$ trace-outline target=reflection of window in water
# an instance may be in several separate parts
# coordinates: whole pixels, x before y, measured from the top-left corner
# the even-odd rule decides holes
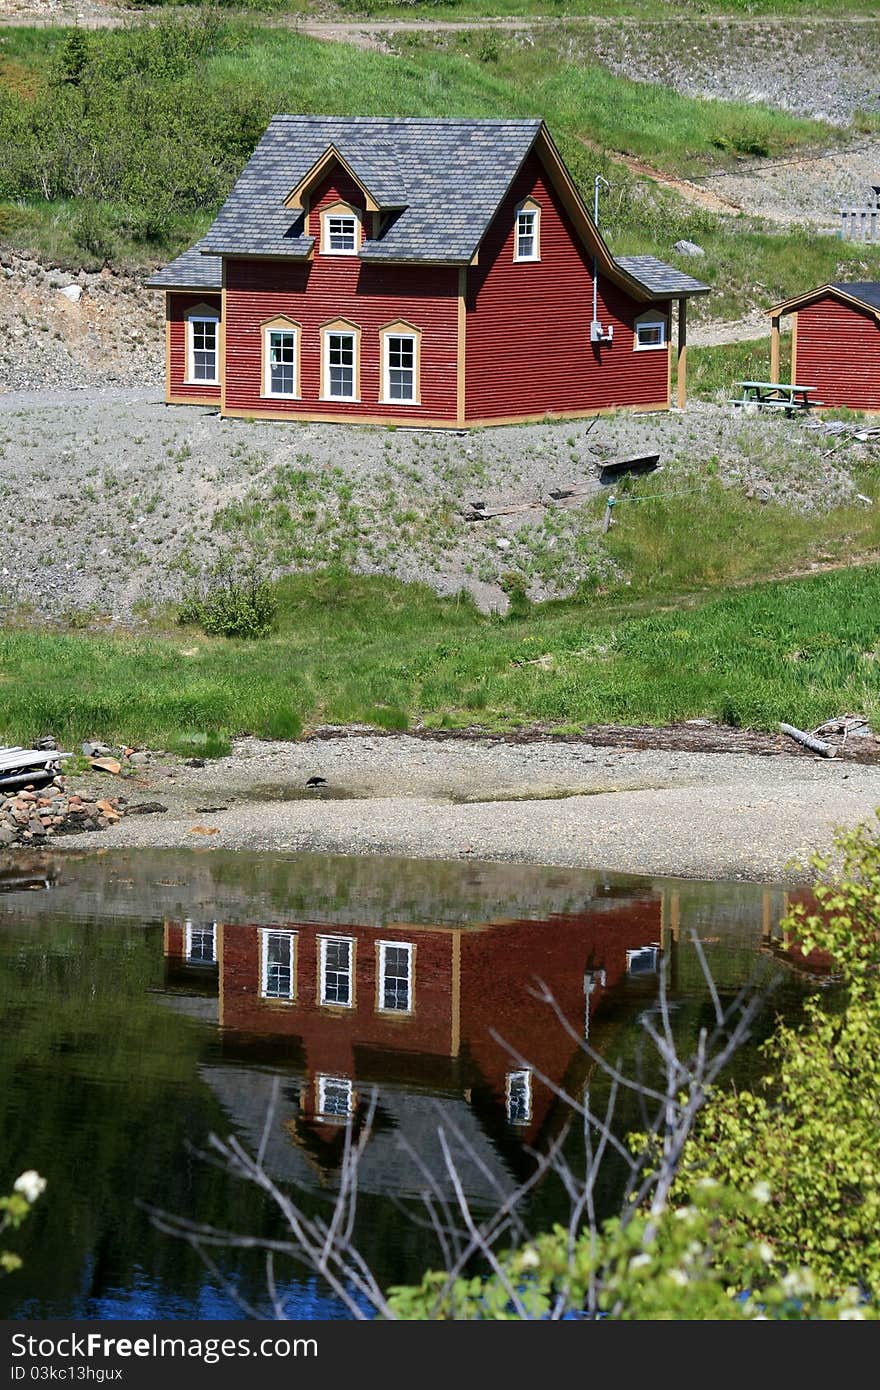
[[[506,1083],[507,1118],[511,1123],[518,1124],[528,1123],[531,1117],[531,1072],[527,1069],[507,1074]]]
[[[412,945],[407,943],[396,943],[380,942],[379,947],[379,1008],[384,1011],[411,1012],[412,980]]]
[[[316,1079],[317,1087],[317,1113],[319,1118],[331,1120],[345,1120],[352,1112],[353,1091],[351,1082],[348,1078],[331,1077],[319,1075]]]
[[[261,929],[261,993],[263,997],[292,1000],[295,996],[295,946],[296,934],[289,931]]]
[[[320,1004],[332,1004],[350,1007],[352,1003],[352,964],[354,941],[348,938],[325,937],[320,939]]]
[[[188,919],[185,924],[185,940],[186,960],[191,963],[212,964],[216,962],[216,922],[204,923],[194,922]]]
[[[630,975],[653,973],[657,971],[658,966],[659,946],[653,945],[634,949],[628,949],[626,955],[627,971]]]

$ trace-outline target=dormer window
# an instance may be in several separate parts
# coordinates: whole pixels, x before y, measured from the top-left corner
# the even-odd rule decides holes
[[[343,255],[357,255],[360,247],[360,217],[357,210],[346,204],[336,204],[324,210],[321,215],[321,250],[322,254]]]
[[[514,248],[514,261],[536,261],[540,259],[540,206],[529,198],[516,209]]]

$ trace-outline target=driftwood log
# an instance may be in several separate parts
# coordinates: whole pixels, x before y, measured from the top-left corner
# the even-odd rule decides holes
[[[780,731],[819,755],[830,758],[835,756],[836,750],[828,743],[807,732],[783,722],[780,726]]]

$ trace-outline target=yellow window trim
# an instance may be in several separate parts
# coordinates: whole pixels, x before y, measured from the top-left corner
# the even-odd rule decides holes
[[[380,349],[380,404],[417,407],[421,405],[421,341],[422,331],[409,321],[397,320],[379,329]],[[414,339],[414,397],[410,400],[392,400],[389,393],[388,339],[393,336],[410,337]]]
[[[262,322],[260,326],[261,342],[260,396],[265,399],[293,400],[301,398],[301,350],[302,328],[300,323],[282,315]],[[293,332],[295,337],[294,368],[294,393],[271,392],[269,375],[270,363],[269,336],[272,331]]]
[[[534,198],[528,197],[518,204],[514,213],[514,234],[513,257],[514,263],[532,263],[541,260],[541,206]],[[534,227],[535,248],[533,256],[522,256],[518,255],[519,235],[518,231],[519,215],[523,212],[535,212]]]
[[[360,403],[361,391],[361,382],[360,371],[362,330],[360,326],[346,319],[337,319],[320,326],[320,399],[324,401]],[[330,396],[329,391],[328,335],[337,333],[351,335],[355,339],[354,362],[354,397]]]

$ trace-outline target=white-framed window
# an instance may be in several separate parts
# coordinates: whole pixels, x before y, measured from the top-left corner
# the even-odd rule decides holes
[[[324,382],[326,399],[350,401],[358,400],[358,335],[351,331],[328,331],[324,335]]]
[[[526,1069],[508,1073],[506,1079],[506,1105],[508,1121],[513,1124],[526,1124],[530,1122],[532,1110],[532,1074],[530,1070]]]
[[[265,335],[264,356],[265,367],[264,394],[268,396],[295,397],[299,396],[298,365],[298,345],[299,329],[293,326],[275,327],[268,326],[264,330]]]
[[[187,343],[186,348],[187,382],[191,384],[217,384],[219,380],[218,373],[218,334],[219,316],[201,311],[195,311],[187,315],[186,324]]]
[[[419,333],[402,326],[400,332],[393,328],[382,332],[382,401],[388,403],[419,404]]]
[[[529,199],[517,208],[516,213],[514,249],[514,261],[535,261],[540,259],[540,207]]]
[[[337,202],[321,211],[321,254],[356,256],[359,252],[361,236],[361,216],[356,208],[344,202]]]
[[[410,1013],[413,1008],[413,947],[411,943],[379,942],[378,947],[379,954],[378,1005],[380,1011],[387,1012]]]
[[[292,1000],[296,997],[296,932],[261,927],[260,932],[261,997],[269,999]]]
[[[216,922],[197,922],[187,919],[185,923],[185,949],[187,962],[195,964],[216,964]]]
[[[634,341],[634,350],[654,350],[667,348],[667,321],[665,315],[654,312],[641,315],[635,322]]]
[[[627,950],[626,955],[626,963],[627,973],[631,975],[656,973],[658,966],[659,948],[656,944]]]
[[[316,1076],[316,1114],[319,1119],[338,1123],[343,1122],[352,1114],[354,1093],[351,1080],[347,1078],[322,1075]]]
[[[319,937],[320,954],[319,999],[321,1004],[348,1007],[353,1007],[353,984],[354,940],[350,938],[336,937]]]

